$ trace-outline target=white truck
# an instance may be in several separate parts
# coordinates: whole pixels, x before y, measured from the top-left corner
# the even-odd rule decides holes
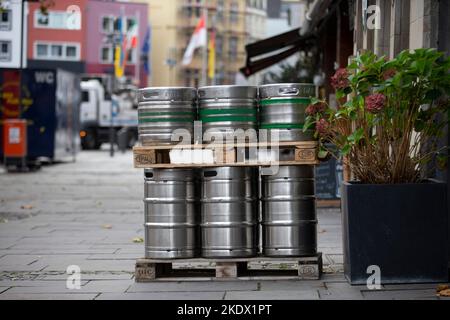
[[[99,149],[103,143],[110,142],[110,130],[112,125],[114,132],[114,142],[117,143],[117,133],[126,134],[127,147],[132,147],[137,140],[138,134],[137,129],[138,123],[137,104],[134,87],[127,87],[120,90],[116,90],[113,94],[108,93],[99,79],[91,79],[81,82],[82,96],[82,100],[80,108],[80,130],[81,146],[85,150]]]

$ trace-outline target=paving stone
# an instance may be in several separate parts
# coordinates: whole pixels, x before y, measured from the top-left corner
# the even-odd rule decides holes
[[[81,273],[81,279],[84,280],[128,280],[133,279],[134,275],[135,274],[131,272],[129,273],[121,272],[111,273],[105,272],[101,272],[99,273]],[[50,274],[46,275],[43,275],[37,278],[40,280],[56,280],[67,279],[67,274]]]
[[[0,294],[0,300],[91,300],[95,299],[98,295],[98,293],[91,294],[87,293],[64,293],[66,294],[59,293],[55,294],[47,293],[39,293],[35,294],[27,293],[9,293],[5,292],[4,294]]]
[[[0,280],[0,286],[3,287],[36,287],[40,288],[43,287],[66,288],[66,280],[68,276],[69,275],[65,275],[65,278],[54,280],[47,280],[49,281],[41,280]],[[85,285],[89,282],[88,281],[81,279],[80,283],[83,287]]]
[[[171,292],[169,291],[177,292],[203,292],[226,291],[249,291],[258,290],[258,281],[202,281],[200,282],[162,282],[140,283],[135,283],[131,285],[127,292]]]
[[[439,299],[436,295],[436,291],[433,289],[419,289],[415,290],[367,290],[361,291],[365,299],[374,300],[408,300],[412,299],[416,300],[427,299]]]
[[[130,286],[134,283],[134,280],[92,280],[82,287],[82,292],[92,292],[113,293],[125,293]]]
[[[221,300],[225,294],[225,292],[151,292],[149,293],[127,293],[123,294],[105,293],[101,293],[95,300],[189,300]]]
[[[280,290],[289,291],[306,290],[310,289],[311,290],[316,290],[320,288],[325,288],[323,282],[314,280],[315,281],[305,280],[279,280],[275,281],[260,281],[260,290],[263,291]]]
[[[342,282],[324,282],[324,288],[320,288],[318,291],[320,296],[320,299],[325,300],[360,300],[364,298],[360,290],[367,289],[367,286],[351,286],[350,284]]]
[[[304,290],[300,291],[286,290],[273,290],[269,291],[227,291],[225,296],[225,300],[318,300],[319,296],[317,290]]]

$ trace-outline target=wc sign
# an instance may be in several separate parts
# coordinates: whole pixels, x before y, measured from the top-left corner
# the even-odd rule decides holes
[[[372,5],[368,6],[368,2],[367,0],[363,0],[362,3],[362,19],[363,29],[366,30],[380,30],[381,28],[381,10],[379,6],[377,5]]]
[[[50,84],[50,85],[54,84],[55,80],[55,76],[54,72],[48,71],[38,71],[36,72],[35,73],[35,82],[41,84]]]

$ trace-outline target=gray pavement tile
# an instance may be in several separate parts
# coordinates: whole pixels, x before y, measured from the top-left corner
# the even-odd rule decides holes
[[[435,283],[425,283],[423,284],[389,284],[383,285],[383,288],[387,290],[408,290],[425,289],[429,289],[436,290],[439,284]],[[441,283],[444,284],[450,285],[450,283]]]
[[[64,279],[52,280],[0,280],[0,286],[3,287],[5,286],[10,287],[47,287],[62,288],[66,288],[66,280],[68,276],[66,274]],[[81,279],[80,284],[83,286],[88,283],[88,281],[83,279]]]
[[[111,273],[107,272],[97,272],[95,273],[81,273],[81,279],[84,280],[128,280],[133,278],[135,273],[129,272],[130,273],[122,272]],[[63,280],[67,279],[67,274],[63,273],[65,274],[51,274],[43,275],[38,277],[39,280],[59,280],[63,279]]]
[[[304,290],[300,291],[284,290],[272,290],[270,291],[227,291],[225,296],[225,300],[315,300],[319,299],[319,296],[317,290]]]
[[[436,295],[436,291],[433,289],[418,289],[416,290],[363,290],[362,293],[365,299],[374,300],[408,300],[412,299],[416,300],[425,299],[439,299]]]
[[[81,272],[93,272],[100,271],[98,272],[112,271],[116,271],[133,272],[135,268],[135,260],[91,260],[77,261],[77,263],[74,263],[74,260],[62,260],[53,263],[47,266],[44,270],[45,272],[52,271],[65,271],[68,266],[72,264],[76,264],[81,268]]]
[[[29,293],[10,293],[5,292],[5,293],[0,295],[0,300],[92,300],[99,295],[96,293],[90,294],[86,293],[71,293],[67,294],[57,293],[58,294],[40,293],[35,294]]]
[[[131,285],[127,292],[168,292],[172,291],[183,292],[204,292],[227,291],[249,291],[258,290],[258,281],[202,281],[200,282],[161,282],[139,283],[135,283]]]
[[[127,293],[123,294],[105,293],[101,293],[95,300],[221,300],[225,294],[225,292],[156,292],[158,293],[150,292],[146,293],[142,292],[140,293]]]
[[[319,291],[320,299],[325,300],[360,300],[364,298],[360,291],[368,288],[365,286],[351,286],[350,284],[342,282],[324,282],[324,288],[320,288]]]
[[[1,294],[6,291],[11,287],[7,286],[0,285],[0,294]]]
[[[278,290],[289,291],[294,290],[292,291],[303,290],[315,290],[321,288],[325,288],[322,281],[312,280],[279,280],[275,281],[260,281],[260,291],[269,291]]]
[[[122,293],[126,292],[129,287],[135,282],[132,279],[128,280],[119,280],[92,280],[82,287],[82,292],[91,292],[114,293]]]

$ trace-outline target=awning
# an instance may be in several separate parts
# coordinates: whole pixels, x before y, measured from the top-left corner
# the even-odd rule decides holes
[[[311,5],[306,16],[304,24],[299,28],[247,45],[245,48],[247,54],[246,65],[239,70],[246,78],[257,72],[273,65],[285,59],[299,51],[310,48],[316,44],[318,34],[322,31],[323,27],[328,19],[335,11],[341,0],[316,0]]]

